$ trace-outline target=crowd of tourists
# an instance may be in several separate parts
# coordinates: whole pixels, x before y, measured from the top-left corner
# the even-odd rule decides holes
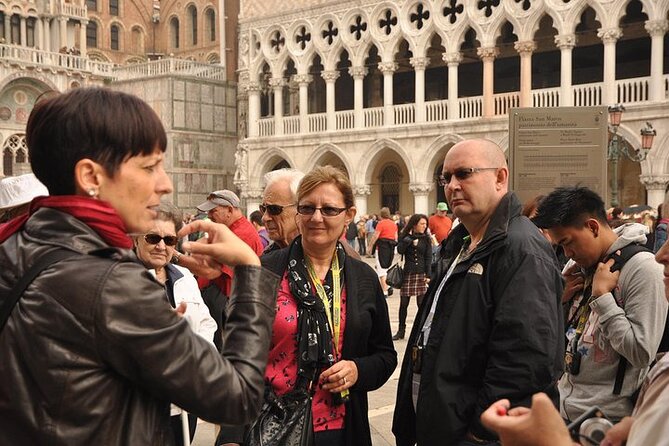
[[[344,172],[327,165],[305,172],[285,168],[265,174],[261,206],[246,218],[238,195],[227,189],[212,191],[197,208],[199,216],[186,215],[163,198],[173,190],[164,166],[167,137],[157,114],[137,97],[105,89],[82,88],[38,100],[27,123],[26,136],[33,175],[15,178],[0,187],[0,266],[0,443],[47,445],[190,444],[199,418],[219,425],[216,445],[371,446],[367,395],[385,384],[399,363],[393,342],[408,338],[401,364],[392,427],[397,445],[573,445],[660,445],[668,439],[669,357],[657,358],[665,350],[669,287],[669,247],[662,244],[655,255],[646,225],[628,220],[613,224],[599,195],[586,187],[561,187],[523,206],[509,186],[509,171],[503,151],[491,140],[461,140],[447,151],[438,181],[446,196],[431,215],[392,215],[389,208],[357,218],[352,186]],[[578,427],[593,408],[613,426],[594,437]],[[400,291],[399,326],[393,336],[386,302],[393,287]],[[419,308],[412,327],[407,327],[407,310],[412,297]],[[398,253],[404,260],[399,280],[390,270]],[[374,269],[363,259],[373,255]]]

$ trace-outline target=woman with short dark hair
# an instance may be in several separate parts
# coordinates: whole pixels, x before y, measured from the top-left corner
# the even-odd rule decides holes
[[[194,222],[178,236],[201,229],[209,234],[207,241],[183,246],[193,255],[183,260],[188,266],[219,268],[221,263],[235,265],[239,286],[234,288],[223,356],[210,343],[193,333],[185,320],[166,301],[164,288],[139,262],[132,250],[132,234],[144,234],[153,227],[161,197],[173,191],[163,165],[166,135],[158,116],[143,100],[127,94],[99,88],[80,88],[38,101],[29,117],[26,134],[32,169],[52,195],[33,199],[29,213],[0,226],[0,302],[11,302],[5,325],[0,322],[0,431],[3,444],[103,445],[173,444],[169,421],[170,401],[201,418],[226,423],[245,422],[257,414],[262,396],[263,376],[269,342],[276,278],[260,269],[258,257],[224,226],[208,222]],[[30,276],[35,270],[35,276],[22,291],[18,278]],[[45,263],[55,253],[65,257]]]

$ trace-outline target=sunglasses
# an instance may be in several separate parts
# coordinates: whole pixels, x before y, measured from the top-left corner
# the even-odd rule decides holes
[[[150,233],[144,235],[144,239],[148,244],[157,245],[162,240],[164,241],[165,245],[170,246],[176,246],[178,239],[176,236],[169,235],[163,236],[157,235],[159,234]]]
[[[319,210],[323,216],[328,217],[334,217],[340,214],[348,208],[343,208],[335,207],[331,206],[317,207],[310,205],[297,205],[297,212],[302,215],[307,215],[309,216],[314,214],[316,210]]]
[[[266,211],[269,215],[273,216],[277,216],[281,214],[285,208],[295,206],[295,204],[291,204],[283,206],[274,204],[261,204],[259,207],[260,212],[264,214]]]
[[[445,172],[437,177],[438,183],[441,186],[447,186],[451,181],[452,177],[455,177],[458,181],[462,181],[466,180],[472,176],[473,174],[488,170],[497,170],[497,167],[485,167],[481,168],[475,167],[469,168],[463,168],[457,169],[453,172]]]

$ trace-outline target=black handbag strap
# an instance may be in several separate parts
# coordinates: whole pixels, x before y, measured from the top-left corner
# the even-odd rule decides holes
[[[40,273],[51,265],[61,260],[78,255],[78,253],[72,251],[61,249],[56,249],[43,256],[32,265],[18,281],[9,293],[7,297],[0,308],[0,332],[3,329],[16,304],[26,289],[30,284]]]

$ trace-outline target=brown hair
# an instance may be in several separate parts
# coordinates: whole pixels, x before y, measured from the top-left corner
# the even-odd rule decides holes
[[[339,169],[329,165],[326,165],[315,168],[306,174],[300,183],[297,192],[297,200],[298,202],[305,196],[322,184],[334,184],[342,194],[346,208],[354,207],[354,198],[351,184],[346,174]]]

